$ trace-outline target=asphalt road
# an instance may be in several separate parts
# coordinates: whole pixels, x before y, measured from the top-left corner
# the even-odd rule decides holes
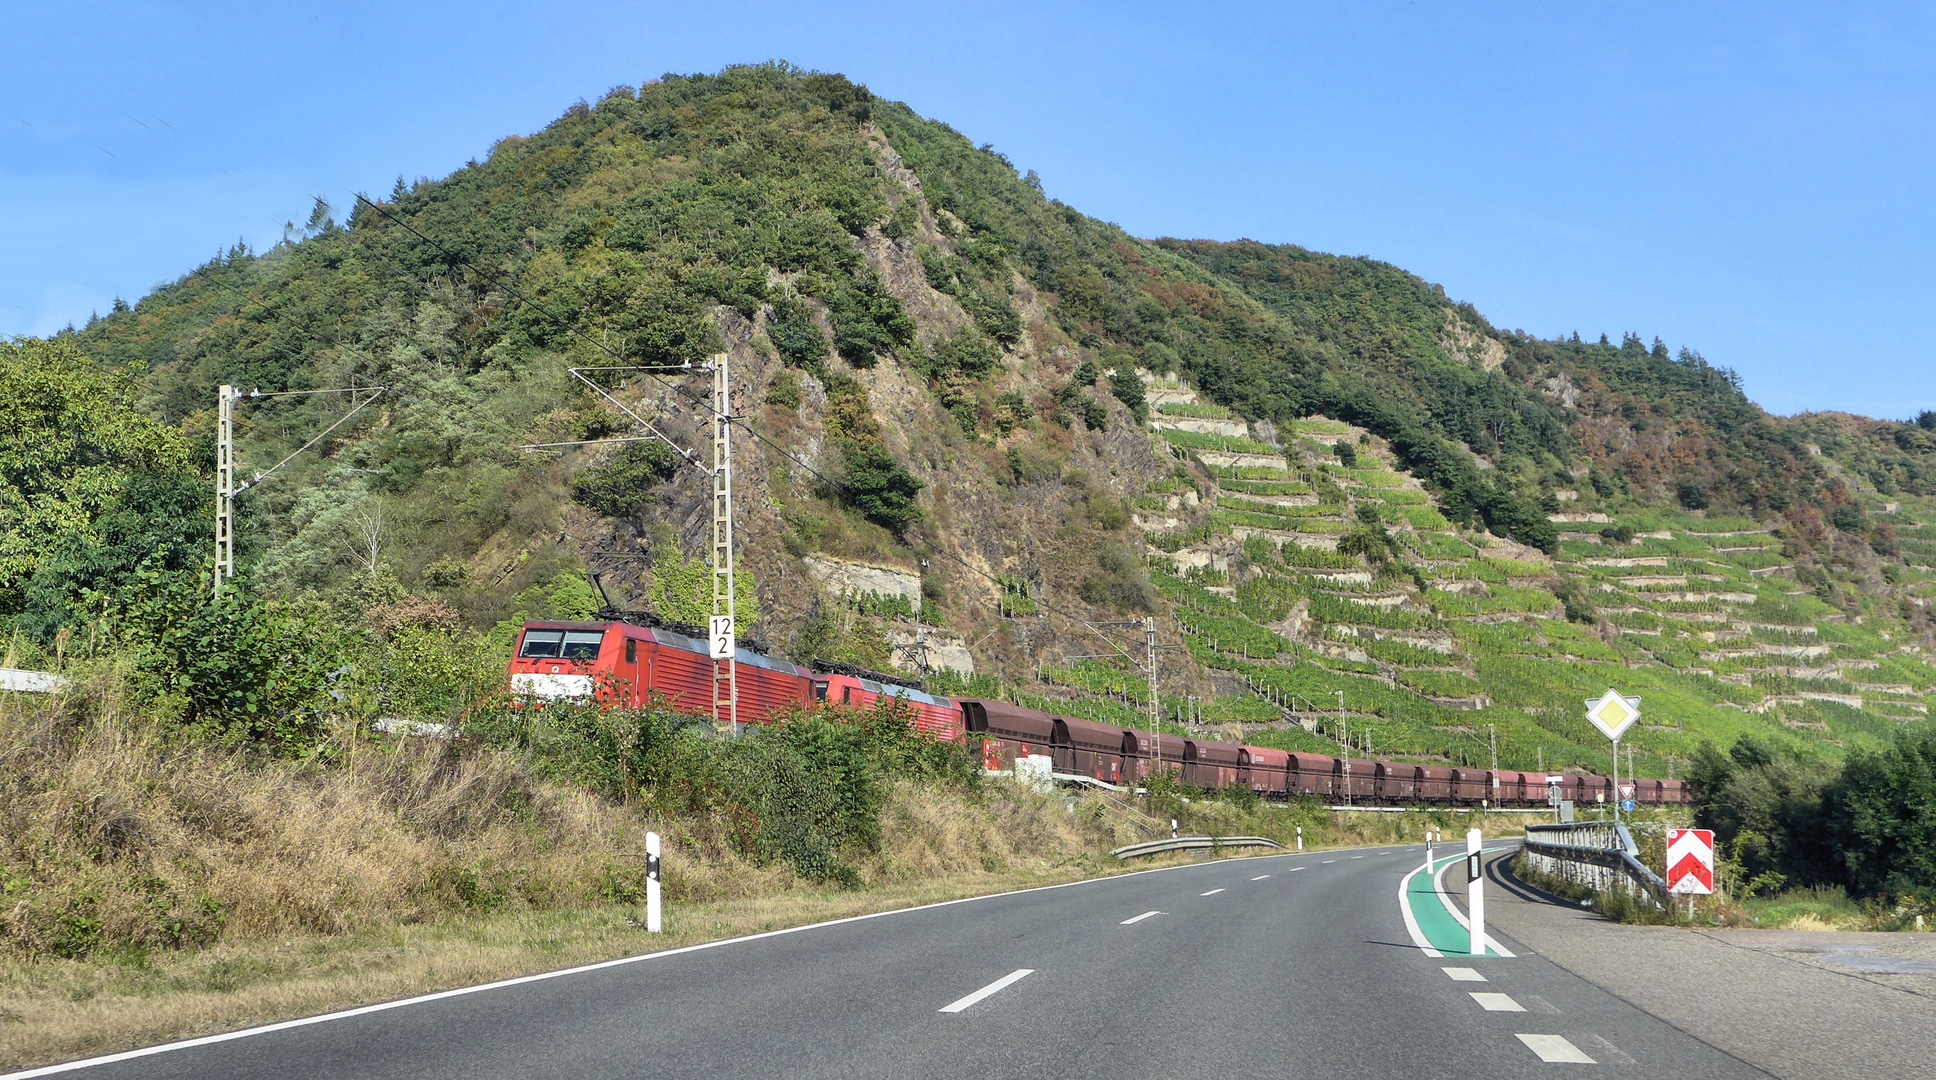
[[[1414,915],[1443,956],[1428,956],[1401,913],[1401,883],[1424,857],[1417,846],[1233,859],[849,921],[84,1067],[71,1074],[89,1080],[116,1078],[519,1078],[962,1077],[1193,1077],[1227,1075],[1359,1077],[1548,1077],[1573,1071],[1723,1078],[1764,1074],[1496,934],[1509,957],[1468,957],[1451,950],[1444,910]]]

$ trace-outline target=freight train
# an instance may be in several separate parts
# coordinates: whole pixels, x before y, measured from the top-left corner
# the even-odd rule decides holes
[[[790,710],[823,704],[868,707],[883,698],[898,698],[910,709],[916,729],[933,737],[979,746],[984,769],[1003,772],[1026,758],[1047,757],[1054,774],[1069,782],[1131,787],[1156,772],[1172,774],[1183,784],[1208,790],[1241,784],[1270,799],[1312,795],[1335,805],[1468,804],[1507,808],[1545,806],[1555,788],[1559,798],[1585,804],[1629,798],[1642,805],[1686,805],[1693,795],[1684,779],[1624,779],[1617,794],[1610,777],[1464,768],[1314,754],[1152,732],[1035,710],[997,700],[938,696],[894,678],[830,665],[817,671],[741,646],[736,655],[736,686],[742,722],[766,722]],[[534,700],[594,699],[614,707],[659,707],[700,715],[711,715],[714,665],[700,631],[661,621],[527,622],[508,670],[511,692]]]

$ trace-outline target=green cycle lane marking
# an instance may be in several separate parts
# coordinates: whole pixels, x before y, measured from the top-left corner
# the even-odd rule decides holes
[[[1457,955],[1464,956],[1475,955],[1470,952],[1470,931],[1465,920],[1452,910],[1438,886],[1438,873],[1453,863],[1464,861],[1465,853],[1461,850],[1450,856],[1434,861],[1428,874],[1425,866],[1418,867],[1401,879],[1398,888],[1399,904],[1408,932],[1417,946],[1429,956]],[[1493,957],[1509,957],[1514,956],[1488,934],[1489,947],[1483,955]],[[1503,848],[1492,848],[1485,851],[1497,851]]]

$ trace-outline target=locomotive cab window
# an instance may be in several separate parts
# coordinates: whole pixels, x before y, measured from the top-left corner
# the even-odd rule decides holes
[[[560,650],[565,634],[562,630],[530,630],[525,633],[518,655],[521,658],[555,658],[560,656]]]
[[[637,662],[637,639],[627,638],[625,645],[625,663],[632,664]]]
[[[603,631],[565,631],[560,655],[568,659],[579,660],[596,658],[600,650],[603,636]]]
[[[819,702],[825,702],[828,698],[828,684],[823,681],[815,681],[813,687],[815,700]]]

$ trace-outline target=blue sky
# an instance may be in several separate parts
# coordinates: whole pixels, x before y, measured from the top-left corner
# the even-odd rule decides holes
[[[397,176],[438,176],[617,84],[774,58],[850,75],[1038,171],[1049,194],[1143,236],[1247,237],[1387,260],[1440,284],[1502,326],[1545,335],[1639,332],[1740,370],[1750,395],[1776,413],[1832,408],[1900,418],[1936,404],[1936,7],[1925,5],[1439,4],[512,4],[32,3],[12,5],[0,99],[0,334],[46,333],[177,276],[239,239],[266,247],[320,195],[345,208],[356,191],[387,192]]]

